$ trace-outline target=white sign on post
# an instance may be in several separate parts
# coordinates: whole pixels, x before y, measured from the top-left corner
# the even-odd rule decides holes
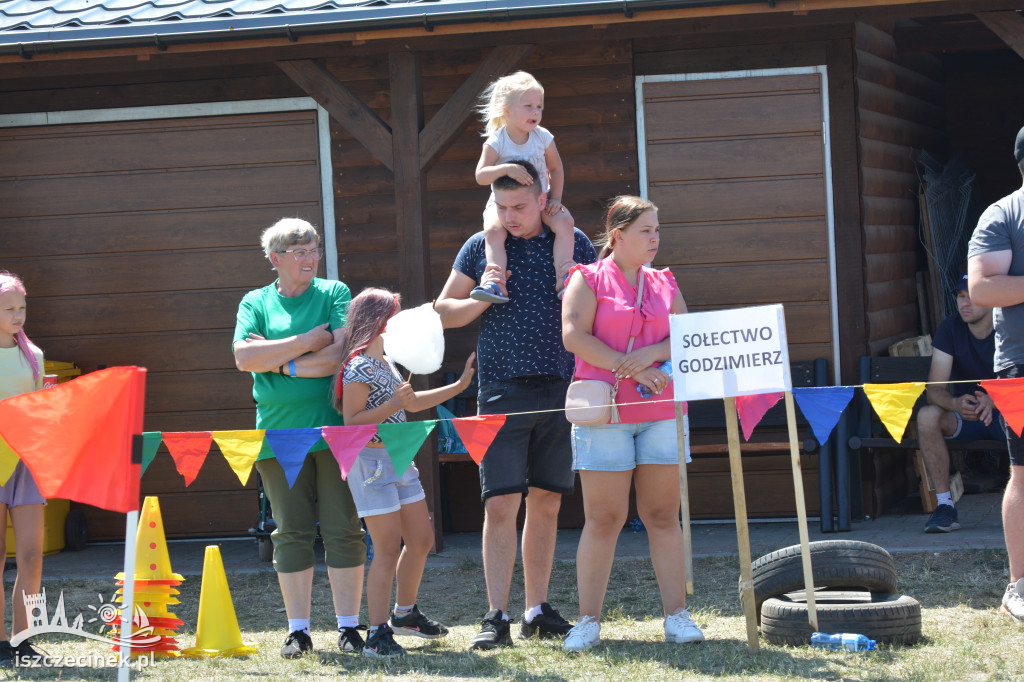
[[[788,391],[792,388],[783,308],[781,304],[675,315],[670,316],[671,347],[675,399],[681,401],[701,400]]]

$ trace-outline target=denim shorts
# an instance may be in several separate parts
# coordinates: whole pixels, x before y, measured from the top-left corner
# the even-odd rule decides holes
[[[365,447],[358,455],[349,473],[347,480],[359,517],[382,515],[397,511],[403,506],[426,498],[420,482],[418,468],[412,462],[399,479],[391,459],[386,449]]]
[[[570,428],[563,411],[568,383],[558,376],[520,377],[482,384],[478,394],[478,415],[541,411],[533,414],[510,414],[490,446],[479,468],[482,499],[507,494],[527,494],[530,486],[559,494],[572,494],[576,477],[571,467]]]
[[[987,426],[980,420],[964,420],[962,415],[958,412],[953,412],[957,422],[957,427],[954,433],[946,437],[948,441],[994,440],[1002,440],[1006,438],[1002,423],[1001,416],[998,411],[994,411],[991,423]]]
[[[612,424],[596,426],[584,426],[576,425],[572,426],[573,468],[577,470],[600,471],[626,471],[635,469],[639,465],[655,464],[660,465],[678,465],[679,457],[676,424],[674,418],[649,422]]]
[[[1005,431],[1011,465],[1018,466],[1024,466],[1024,442],[1005,421],[1005,418],[1001,414],[1000,421]],[[1015,378],[1024,376],[1024,365],[1018,364],[997,372],[998,378]]]

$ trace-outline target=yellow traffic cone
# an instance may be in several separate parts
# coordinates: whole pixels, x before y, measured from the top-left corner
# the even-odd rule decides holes
[[[196,646],[182,651],[182,655],[189,657],[226,656],[242,656],[254,653],[258,649],[254,643],[243,643],[218,546],[206,546],[199,608],[196,641]]]
[[[141,512],[141,518],[137,533],[136,560],[134,580],[138,581],[145,580],[172,580],[183,581],[185,577],[172,572],[158,500],[154,495],[145,498]],[[126,577],[119,572],[116,577],[122,580]]]

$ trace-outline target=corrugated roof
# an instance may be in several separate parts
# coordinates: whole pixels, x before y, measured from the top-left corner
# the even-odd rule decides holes
[[[47,49],[169,42],[248,37],[335,31],[365,30],[418,26],[429,27],[443,23],[504,20],[639,11],[682,7],[745,3],[750,0],[0,0],[0,53],[22,52],[24,56]]]

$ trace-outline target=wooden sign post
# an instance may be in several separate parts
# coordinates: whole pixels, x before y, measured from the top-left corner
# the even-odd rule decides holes
[[[817,621],[804,496],[795,420],[784,315],[781,304],[729,310],[675,315],[670,317],[674,392],[677,402],[724,398],[731,475],[740,563],[740,586],[750,654],[759,651],[757,618],[756,612],[738,422],[735,397],[781,392],[785,394],[803,568],[810,625],[817,631]],[[687,590],[689,594],[692,578],[690,561],[688,496],[685,490],[685,460],[680,465],[680,477],[687,558]],[[683,433],[680,407],[677,405],[677,433]]]
[[[690,524],[690,517],[686,463],[686,445],[688,437],[684,412],[681,403],[677,401],[675,405],[677,441],[677,450],[679,454],[679,474],[681,521],[684,545],[686,580],[686,595],[694,594],[692,548],[692,536]]]

